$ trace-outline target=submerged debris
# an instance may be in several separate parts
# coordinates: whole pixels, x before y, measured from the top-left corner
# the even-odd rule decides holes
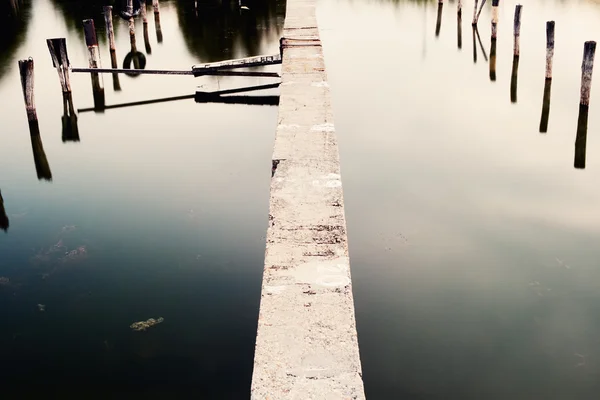
[[[163,317],[159,317],[158,319],[151,318],[146,321],[142,321],[136,322],[130,325],[130,328],[136,331],[143,331],[153,326],[163,322],[164,318]]]
[[[40,312],[44,312],[46,308],[46,305],[42,304],[37,304],[37,306]]]
[[[10,283],[10,279],[6,277],[1,277],[0,275],[0,286],[3,285],[8,285]]]

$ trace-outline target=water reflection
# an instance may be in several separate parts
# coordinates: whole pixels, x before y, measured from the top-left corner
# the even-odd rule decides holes
[[[241,54],[258,54],[264,36],[274,36],[279,37],[281,33],[282,22],[285,16],[285,0],[259,0],[252,2],[248,10],[240,10],[238,2],[234,0],[218,2],[214,1],[199,1],[197,7],[197,11],[193,0],[182,0],[177,3],[177,11],[182,32],[189,50],[200,59],[208,61],[216,61],[234,58]]]
[[[589,107],[580,103],[579,109],[577,129],[576,139],[575,144],[575,148],[574,167],[577,169],[585,169],[586,165],[586,147],[587,139],[588,117]]]
[[[440,33],[441,27],[442,16],[443,6],[443,2],[439,2],[438,7],[437,14],[436,27],[435,32],[435,36],[438,37]]]
[[[0,229],[4,230],[6,233],[9,227],[9,219],[8,219],[4,205],[4,201],[2,195],[0,190]]]
[[[517,95],[518,77],[519,59],[519,55],[514,55],[513,58],[512,69],[511,73],[510,96],[512,104],[517,102]]]
[[[543,96],[542,112],[540,121],[539,132],[542,133],[547,133],[548,127],[549,115],[550,107],[551,93],[552,79],[547,78],[545,81]]]
[[[11,0],[8,2],[5,1],[0,4],[0,80],[3,76],[9,69],[8,64],[12,62],[15,50],[23,43],[28,24],[30,18],[31,0]]]

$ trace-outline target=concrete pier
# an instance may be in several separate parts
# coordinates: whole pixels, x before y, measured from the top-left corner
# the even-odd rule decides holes
[[[282,79],[278,122],[273,157],[269,223],[252,384],[252,399],[365,399],[356,329],[338,149],[329,89],[315,12],[316,0],[288,0],[282,45],[283,50]]]

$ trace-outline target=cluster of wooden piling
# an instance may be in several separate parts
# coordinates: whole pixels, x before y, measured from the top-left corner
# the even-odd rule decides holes
[[[584,43],[584,50],[582,68],[581,91],[574,167],[579,168],[585,168],[585,148],[593,66],[596,46],[596,42],[589,41]],[[548,125],[551,95],[555,34],[555,21],[547,21],[546,26],[546,60],[544,92],[542,106],[542,112],[539,129],[540,133],[547,133]],[[520,41],[521,19],[523,6],[519,4],[515,6],[514,21],[514,45],[510,89],[510,98],[512,103],[517,103],[517,87],[520,51]],[[491,81],[496,81],[496,52],[498,32],[498,12],[499,0],[492,0],[491,27],[491,45],[489,63],[489,76]],[[474,0],[474,7],[472,23],[473,31],[473,57],[475,64],[477,60],[477,40],[487,62],[487,57],[478,32],[478,24],[481,12],[487,0]],[[458,39],[458,48],[462,49],[462,33],[461,29],[463,1],[459,0],[457,5]],[[436,25],[436,38],[441,30],[441,18],[443,6],[443,0],[438,0],[438,9]]]

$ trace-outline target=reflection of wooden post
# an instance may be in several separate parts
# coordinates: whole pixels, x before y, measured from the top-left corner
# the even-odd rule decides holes
[[[575,144],[575,154],[574,167],[578,169],[584,169],[586,161],[586,152],[587,128],[592,76],[596,45],[595,41],[587,41],[584,46],[584,52],[582,66],[582,74],[580,100],[577,133]]]
[[[441,22],[443,6],[443,0],[438,0],[438,9],[437,14],[436,29],[435,33],[436,37],[438,37],[440,32],[441,26]]]
[[[103,6],[105,21],[111,59],[111,68],[118,68],[118,64],[116,52],[116,48],[114,31],[113,22],[112,6]],[[114,73],[116,74],[112,74],[113,82],[113,87],[115,91],[120,91],[121,89],[119,78],[118,74]]]
[[[0,229],[4,230],[6,233],[9,227],[9,220],[6,214],[4,203],[2,196],[0,191]]]
[[[494,38],[492,38],[491,41],[490,57],[489,66],[489,72],[490,80],[492,81],[496,81],[496,56],[497,40]]]
[[[492,10],[491,31],[491,35],[494,40],[497,38],[497,34],[498,14],[498,8],[499,0],[492,0]]]
[[[153,5],[155,22],[155,26],[157,38],[158,43],[161,43],[163,41],[163,37],[160,22],[160,13],[159,0],[153,0]]]
[[[101,68],[100,56],[94,22],[91,18],[83,21],[86,44],[88,48],[89,64],[89,68]],[[105,106],[104,88],[103,87],[102,78],[96,73],[90,73],[91,77],[94,97],[94,105],[96,110],[103,110]]]
[[[458,49],[462,49],[462,2],[463,1],[459,0],[458,4],[457,19],[457,41]]]
[[[151,46],[149,40],[149,33],[148,26],[147,13],[146,4],[145,0],[142,0],[141,5],[141,12],[143,23],[143,32],[145,47],[147,54],[151,54]]]
[[[52,180],[50,168],[41,142],[39,126],[35,105],[34,96],[34,63],[32,57],[27,60],[19,60],[19,66],[22,86],[27,113],[28,120],[34,158],[38,179]]]
[[[474,24],[472,27],[472,33],[473,51],[473,61],[476,65],[477,61],[477,51],[476,32],[476,27]]]
[[[546,79],[552,79],[552,73],[554,50],[555,23],[554,21],[548,21],[546,25],[547,46],[546,49]]]
[[[521,21],[522,5],[518,4],[515,8],[514,23],[514,51],[512,68],[511,81],[511,102],[516,104],[517,100],[517,88],[518,72],[520,52],[520,33]]]
[[[542,113],[540,124],[540,128],[539,129],[540,133],[546,133],[548,128],[549,113],[550,105],[551,93],[551,89],[552,79],[545,79]]]

